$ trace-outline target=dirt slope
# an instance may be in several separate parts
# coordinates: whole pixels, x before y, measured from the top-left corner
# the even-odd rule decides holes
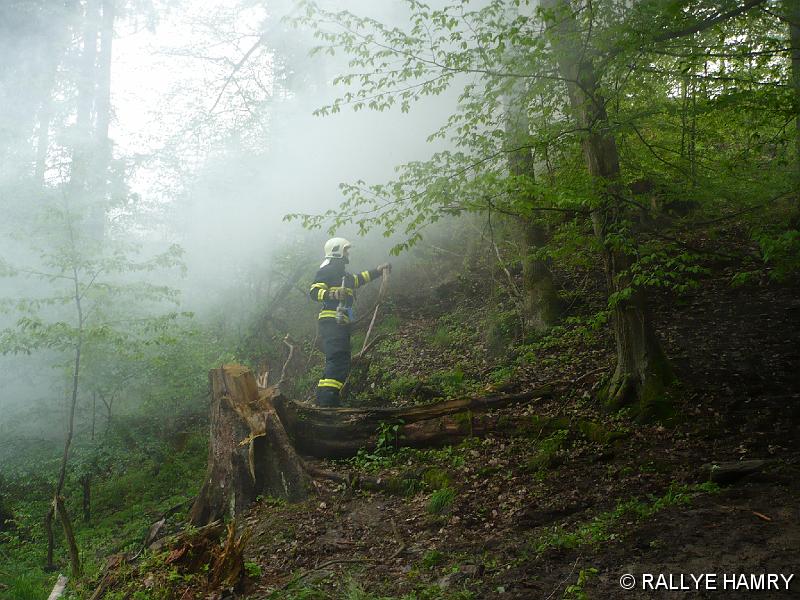
[[[609,336],[568,337],[538,347],[532,358],[521,356],[501,385],[514,390],[555,381],[556,398],[498,411],[501,428],[488,438],[469,440],[458,447],[427,451],[394,450],[389,434],[384,449],[351,461],[325,464],[326,469],[380,477],[388,489],[380,493],[320,480],[314,499],[295,506],[264,498],[238,524],[252,533],[245,552],[249,577],[242,589],[205,592],[202,573],[164,575],[163,560],[153,557],[130,574],[167,598],[361,598],[449,599],[464,598],[576,598],[746,597],[777,598],[797,596],[800,584],[795,580],[790,591],[723,590],[724,576],[772,573],[788,576],[797,570],[800,539],[800,314],[799,287],[770,285],[730,288],[728,273],[720,272],[682,299],[661,297],[654,308],[659,332],[681,382],[672,393],[678,413],[674,425],[638,424],[625,414],[603,415],[597,409],[592,392],[614,363]],[[492,385],[492,374],[505,367],[474,323],[458,331],[463,314],[453,316],[450,289],[441,304],[396,301],[394,310],[400,324],[374,359],[382,371],[381,389],[391,389],[392,380],[449,382],[441,371],[456,366],[473,378],[465,387],[478,393]],[[768,461],[758,472],[721,488],[707,483],[706,463],[750,459]],[[642,590],[643,574],[671,576],[666,585],[685,586],[701,573],[715,574],[717,590]],[[420,402],[441,391],[412,386],[409,398]],[[626,592],[619,585],[622,574],[634,575],[634,589]],[[161,575],[146,574],[154,565]],[[474,300],[467,289],[459,295]]]
[[[377,494],[320,484],[319,497],[305,506],[256,506],[246,521],[255,531],[247,559],[261,566],[262,574],[249,590],[258,597],[271,592],[277,597],[346,597],[356,589],[381,596],[448,597],[524,598],[588,597],[595,598],[658,598],[687,592],[692,597],[731,597],[731,590],[721,590],[725,574],[794,573],[800,541],[800,452],[797,433],[800,402],[800,303],[792,287],[729,288],[724,276],[708,281],[678,305],[665,301],[657,308],[658,325],[682,383],[674,395],[682,418],[676,427],[646,426],[598,414],[588,398],[597,375],[572,384],[573,375],[596,370],[608,357],[601,340],[596,348],[584,347],[578,364],[524,370],[517,386],[562,379],[560,399],[506,411],[508,427],[495,436],[451,451],[387,459],[384,468],[367,463],[386,477],[424,482],[410,495]],[[718,490],[702,485],[702,464],[751,458],[770,460],[761,472]],[[690,583],[689,574],[716,573],[718,591],[642,591],[641,574],[673,574],[672,586]],[[439,516],[428,509],[437,482],[425,486],[425,478],[445,478],[454,495],[452,505]],[[623,592],[618,579],[627,572],[636,576],[637,589]],[[791,596],[775,589],[758,593],[762,598]]]

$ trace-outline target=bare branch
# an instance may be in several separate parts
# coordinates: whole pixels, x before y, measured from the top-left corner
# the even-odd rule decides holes
[[[241,59],[235,66],[224,83],[215,101],[209,111],[209,114],[213,113],[220,101],[226,89],[237,73],[247,61],[250,57],[262,44],[265,40],[265,34],[262,34],[244,55]]]

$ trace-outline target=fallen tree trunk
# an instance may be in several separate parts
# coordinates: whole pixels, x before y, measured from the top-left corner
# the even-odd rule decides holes
[[[397,425],[395,442],[399,446],[425,447],[458,442],[469,436],[483,434],[496,428],[498,419],[477,413],[552,395],[549,386],[517,394],[446,401],[438,403],[404,408],[322,409],[295,402],[283,397],[276,386],[259,391],[254,375],[245,366],[227,365],[210,372],[212,395],[208,475],[188,517],[193,525],[201,525],[229,516],[237,515],[260,495],[268,495],[292,501],[302,500],[308,495],[314,470],[304,463],[297,453],[322,458],[341,458],[355,455],[359,449],[373,447],[378,442],[379,429]]]
[[[376,444],[380,427],[398,425],[397,446],[426,447],[456,443],[469,436],[481,435],[496,428],[495,420],[478,413],[553,395],[550,387],[546,386],[516,394],[453,400],[410,407],[394,408],[389,407],[357,409],[350,408],[324,409],[298,403],[279,395],[271,400],[286,430],[292,439],[295,449],[302,454],[322,458],[340,458],[353,456],[362,448],[370,448]]]
[[[708,480],[719,485],[727,485],[735,482],[747,476],[761,472],[768,465],[768,461],[752,459],[754,460],[734,461],[726,461],[706,464],[702,466],[701,470]]]

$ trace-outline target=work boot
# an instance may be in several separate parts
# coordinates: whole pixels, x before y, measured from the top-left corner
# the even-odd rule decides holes
[[[334,408],[339,406],[339,398],[338,389],[327,387],[317,387],[317,406],[323,408]]]

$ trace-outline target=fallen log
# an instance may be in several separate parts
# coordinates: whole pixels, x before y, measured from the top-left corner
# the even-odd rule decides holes
[[[456,443],[469,436],[484,434],[496,428],[497,420],[478,413],[552,396],[552,390],[548,385],[521,393],[453,400],[410,407],[348,408],[319,408],[299,403],[278,395],[271,400],[298,453],[321,458],[341,458],[353,456],[362,448],[369,448],[376,445],[380,427],[398,425],[397,446],[426,447]]]
[[[711,463],[706,464],[701,467],[701,471],[708,481],[722,485],[726,485],[731,484],[747,476],[760,472],[768,465],[768,461],[752,459],[753,460],[735,461],[727,461]]]
[[[469,436],[483,434],[497,428],[497,418],[478,413],[552,395],[549,386],[521,393],[455,400],[403,408],[322,409],[292,401],[281,395],[277,385],[259,391],[254,375],[248,368],[237,365],[226,365],[210,372],[212,395],[208,475],[189,514],[190,523],[198,526],[220,519],[237,515],[260,495],[268,495],[296,502],[307,497],[314,471],[300,458],[299,454],[322,458],[337,458],[353,456],[361,449],[376,446],[381,429],[394,432],[396,446],[422,447],[456,443]]]

